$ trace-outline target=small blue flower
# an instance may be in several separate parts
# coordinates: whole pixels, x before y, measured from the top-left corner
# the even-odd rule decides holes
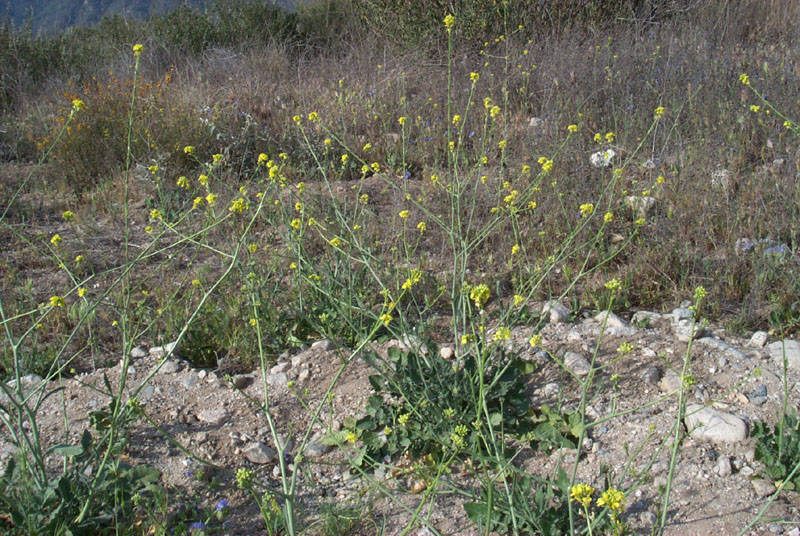
[[[215,507],[215,511],[220,511],[230,506],[228,501],[226,499],[223,499],[219,500]]]
[[[188,526],[189,531],[194,531],[198,530],[203,531],[206,527],[205,523],[197,521],[192,523]]]

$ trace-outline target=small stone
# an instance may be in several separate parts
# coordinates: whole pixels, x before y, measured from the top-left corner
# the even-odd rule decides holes
[[[443,346],[440,350],[440,357],[445,360],[449,360],[453,359],[455,353],[453,348],[450,346]]]
[[[542,314],[544,315],[549,314],[549,321],[554,324],[563,323],[567,321],[569,317],[570,311],[565,305],[555,300],[547,301],[542,308]]]
[[[277,452],[271,447],[260,441],[250,443],[243,448],[242,451],[246,459],[251,462],[257,464],[265,464],[277,461]]]
[[[768,333],[764,331],[755,331],[752,335],[746,345],[753,348],[762,348],[765,346],[768,339]]]
[[[642,380],[646,383],[652,385],[656,385],[659,381],[661,377],[661,372],[658,367],[654,366],[647,366],[641,374]]]
[[[640,514],[640,521],[644,527],[653,527],[656,523],[658,519],[655,513],[649,511],[645,511]]]
[[[146,357],[148,354],[147,350],[139,346],[138,346],[131,349],[130,356],[133,359],[140,359]]]
[[[717,463],[714,468],[714,472],[721,477],[726,477],[732,474],[732,468],[730,460],[727,456],[720,456],[717,461]]]
[[[687,307],[681,307],[673,309],[672,314],[672,321],[675,325],[682,320],[691,320],[693,316],[693,312]]]
[[[239,389],[243,389],[249,386],[253,381],[253,377],[248,374],[236,374],[231,379],[234,386]]]
[[[271,374],[267,376],[267,383],[269,387],[274,388],[279,390],[283,390],[287,389],[288,377],[286,373],[281,372],[276,374]]]
[[[292,368],[292,363],[289,361],[284,361],[278,363],[272,367],[269,371],[270,375],[278,374],[286,372]]]
[[[548,397],[554,397],[558,395],[560,391],[560,384],[556,382],[550,382],[545,385],[543,389],[543,394]]]
[[[164,374],[170,374],[175,373],[181,370],[181,365],[179,361],[175,359],[169,359],[160,367],[160,372]]]
[[[752,463],[755,459],[755,449],[751,448],[751,449],[746,450],[743,455],[745,460],[749,463]]]
[[[154,357],[160,359],[167,355],[176,353],[177,349],[177,342],[172,342],[162,346],[151,347],[149,350],[149,354]]]
[[[692,438],[720,443],[731,443],[744,440],[747,436],[747,425],[745,421],[737,416],[708,407],[704,407],[697,404],[691,404],[686,409],[685,424]]]
[[[750,481],[757,496],[757,497],[761,498],[765,497],[774,493],[776,489],[774,484],[772,481],[765,479],[754,479]]]
[[[197,413],[198,420],[215,426],[219,426],[228,420],[229,414],[225,408],[217,407],[219,408],[212,408],[204,409]]]
[[[531,117],[529,120],[529,127],[535,129],[541,128],[544,124],[545,122],[542,118],[536,117]]]
[[[679,374],[673,370],[669,369],[664,375],[658,383],[659,388],[662,392],[667,393],[674,392],[681,388],[682,381]]]
[[[659,313],[647,311],[637,311],[632,317],[631,321],[635,324],[642,327],[647,328],[653,327],[656,323],[662,319],[662,317]]]
[[[332,447],[323,443],[318,440],[311,440],[306,446],[303,454],[313,459],[321,457],[328,453],[332,448]]]
[[[575,352],[568,351],[564,356],[564,365],[576,375],[579,376],[585,376],[591,371],[591,363],[583,356]]]
[[[782,341],[777,341],[766,346],[772,359],[782,368],[784,363],[784,351],[788,368],[800,370],[800,342],[790,339],[785,339]]]
[[[202,380],[206,378],[207,374],[207,371],[204,369],[202,369],[198,371],[198,378]]]
[[[273,478],[278,479],[281,477],[281,470],[279,465],[275,465],[273,468],[272,473]]]
[[[309,379],[310,375],[310,370],[307,368],[303,368],[299,373],[297,377],[297,381],[300,383],[304,383],[305,382]]]
[[[614,313],[609,311],[603,311],[594,316],[594,320],[598,322],[602,325],[605,321],[606,334],[613,336],[631,336],[636,333],[636,329],[632,327],[624,320]]]
[[[155,392],[155,388],[153,384],[148,384],[140,391],[137,397],[140,404],[145,404],[153,397]]]
[[[656,206],[657,202],[655,198],[648,196],[625,196],[625,204],[633,213],[635,217],[645,219],[651,216]]]
[[[754,474],[755,472],[753,468],[747,465],[745,465],[739,470],[739,474],[743,476],[748,477]]]
[[[335,344],[331,341],[327,339],[323,339],[313,343],[310,348],[315,351],[322,352],[335,350]]]
[[[184,377],[182,382],[185,388],[189,388],[194,387],[199,381],[197,375],[190,372]]]

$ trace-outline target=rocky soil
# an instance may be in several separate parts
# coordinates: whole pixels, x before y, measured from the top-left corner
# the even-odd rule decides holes
[[[358,415],[371,391],[368,378],[372,370],[356,353],[323,340],[284,356],[263,375],[260,370],[229,377],[216,370],[196,369],[179,357],[181,348],[151,348],[144,342],[133,350],[128,373],[128,396],[135,395],[148,417],[193,455],[194,459],[143,418],[130,429],[127,457],[161,470],[163,483],[184,501],[195,501],[211,507],[223,497],[230,503],[231,515],[224,521],[224,534],[261,534],[265,532],[253,499],[233,484],[237,468],[251,467],[260,483],[279,490],[279,470],[276,450],[261,406],[266,388],[280,440],[286,442],[289,464],[302,445],[305,461],[298,469],[299,515],[313,535],[322,531],[315,523],[322,503],[353,504],[363,511],[365,520],[351,534],[373,534],[382,523],[389,535],[400,534],[424,495],[418,481],[401,470],[379,469],[368,480],[351,471],[344,451],[321,442],[325,430],[340,428],[347,417]],[[628,321],[610,313],[603,336],[599,337],[605,313],[571,320],[567,308],[551,303],[540,349],[532,349],[528,343],[533,327],[514,328],[510,345],[540,366],[528,378],[530,395],[536,405],[575,407],[581,393],[576,378],[585,377],[594,354],[596,366],[608,365],[595,375],[595,391],[587,412],[591,421],[603,421],[592,427],[582,449],[578,480],[603,489],[603,472],[609,469],[617,484],[629,491],[624,519],[635,534],[649,534],[656,522],[660,503],[659,488],[666,484],[670,440],[676,415],[681,366],[692,333],[688,303],[667,313],[638,311]],[[757,515],[777,489],[771,481],[761,479],[750,432],[755,421],[776,422],[784,398],[783,344],[763,331],[741,339],[709,325],[692,340],[690,367],[696,381],[688,390],[689,414],[684,421],[689,434],[680,445],[666,535],[737,534]],[[108,406],[103,377],[116,386],[121,372],[119,365],[40,385],[37,377],[25,377],[25,390],[65,388],[44,401],[37,420],[48,444],[75,442],[89,425],[88,412]],[[476,535],[456,495],[442,494],[415,524],[413,534]],[[784,523],[800,520],[800,495],[784,491],[768,506],[764,519],[747,534],[800,534],[797,526]],[[515,460],[525,470],[541,476],[553,475],[558,466],[570,467],[577,452],[567,449],[546,453],[524,449]],[[787,339],[789,406],[797,408],[800,395],[800,344]],[[467,467],[448,476],[453,485],[465,487],[476,485]],[[11,453],[8,437],[0,434],[0,455],[5,459]],[[320,421],[312,424],[308,408],[321,405]],[[335,374],[344,369],[326,402],[326,393]],[[634,349],[621,357],[617,348],[625,341]],[[376,480],[397,499],[390,500],[378,491]],[[377,346],[379,352],[404,342],[394,341]],[[452,348],[441,347],[443,357],[452,358]]]

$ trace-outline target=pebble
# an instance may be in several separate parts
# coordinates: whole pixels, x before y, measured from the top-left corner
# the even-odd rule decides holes
[[[582,355],[575,352],[568,351],[564,356],[564,365],[576,375],[579,376],[585,376],[591,371],[591,363],[584,357]]]
[[[323,352],[335,350],[335,344],[331,340],[327,339],[323,339],[313,343],[310,348],[315,351],[319,352]]]
[[[765,479],[759,479],[750,480],[757,497],[761,498],[765,497],[774,493],[776,489],[774,484],[772,481]]]
[[[218,407],[216,408],[212,408],[204,409],[198,412],[197,415],[198,420],[215,426],[219,426],[228,420],[230,416],[228,412],[225,408]]]
[[[289,361],[282,361],[284,362],[279,362],[275,365],[269,371],[270,375],[278,374],[288,372],[292,367],[292,363]]]
[[[304,455],[312,459],[321,457],[331,451],[332,447],[321,442],[320,439],[312,439],[305,447],[304,451]]]
[[[635,334],[637,330],[629,325],[627,322],[614,313],[609,311],[603,311],[594,316],[594,320],[602,325],[605,321],[605,334],[613,336],[631,336]]]
[[[280,372],[282,373],[271,374],[267,376],[267,382],[269,387],[274,388],[279,390],[283,390],[287,389],[288,377],[285,372]]]
[[[545,303],[541,311],[543,315],[549,315],[549,322],[553,324],[563,323],[567,321],[569,317],[570,311],[566,306],[559,302],[554,300],[552,300]]]
[[[658,383],[661,378],[661,372],[659,368],[655,366],[648,366],[641,372],[641,377],[644,382],[648,384],[654,385],[658,384]]]
[[[720,456],[717,461],[717,463],[714,468],[714,472],[721,477],[726,477],[732,474],[732,468],[730,459],[726,456]]]
[[[147,350],[139,346],[135,346],[137,347],[132,348],[130,352],[130,357],[133,359],[140,359],[146,357],[148,354]]]
[[[785,340],[772,343],[766,346],[770,355],[780,368],[782,369],[784,361],[784,348],[788,368],[793,369],[800,370],[800,342],[790,339],[783,339]]]
[[[656,323],[662,319],[662,315],[655,312],[641,310],[633,314],[631,321],[636,324],[648,328],[652,328]]]
[[[747,343],[747,346],[754,348],[762,348],[765,346],[768,339],[768,333],[764,331],[755,331]]]
[[[554,397],[558,395],[560,391],[560,385],[556,382],[550,382],[545,385],[542,391],[545,396],[550,397]]]
[[[235,387],[239,389],[243,389],[247,387],[252,383],[253,379],[252,375],[248,374],[237,374],[232,377],[232,382]]]
[[[440,349],[439,353],[441,358],[445,360],[452,360],[455,354],[454,349],[450,346],[444,346]]]
[[[189,388],[194,387],[199,381],[198,375],[191,373],[187,373],[182,382],[185,388]]]
[[[175,359],[169,359],[160,367],[160,372],[164,374],[170,374],[175,373],[181,370],[181,365],[179,361]]]
[[[277,454],[276,450],[262,442],[260,441],[250,443],[243,448],[242,451],[245,458],[249,461],[256,464],[265,464],[275,462],[277,459]]]
[[[659,388],[662,392],[667,393],[674,392],[681,388],[681,379],[679,374],[673,370],[669,368],[663,376],[658,383]]]
[[[146,404],[153,396],[155,392],[155,388],[153,384],[148,384],[140,391],[137,397],[139,402],[142,404]]]
[[[742,441],[747,437],[747,423],[742,419],[732,414],[696,404],[689,404],[686,409],[685,424],[692,438],[720,443],[730,443]]]

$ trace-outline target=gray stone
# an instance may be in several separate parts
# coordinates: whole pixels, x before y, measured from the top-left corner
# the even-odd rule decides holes
[[[191,388],[195,386],[199,381],[199,379],[197,375],[190,372],[184,376],[182,382],[185,388]]]
[[[685,425],[693,438],[718,443],[730,443],[742,441],[747,437],[747,423],[739,417],[710,407],[704,407],[698,404],[690,404],[686,409]]]
[[[440,348],[440,357],[445,360],[449,360],[453,359],[455,353],[453,348],[450,346],[444,346]]]
[[[755,348],[762,348],[765,346],[768,339],[768,333],[764,331],[757,331],[752,334],[748,342],[747,346]]]
[[[641,376],[643,381],[648,384],[655,385],[658,383],[661,377],[661,372],[659,368],[655,366],[648,366],[642,371]]]
[[[632,211],[636,218],[647,218],[651,216],[656,206],[657,202],[655,198],[648,196],[625,196],[625,205]]]
[[[288,361],[282,361],[284,362],[279,362],[275,365],[269,371],[270,375],[288,372],[292,367],[292,363]]]
[[[267,464],[277,461],[277,451],[271,447],[260,441],[250,443],[243,448],[242,452],[245,458],[249,461],[256,464]]]
[[[148,354],[147,350],[141,347],[137,346],[133,348],[132,348],[130,352],[130,357],[133,359],[140,359],[146,357]]]
[[[660,390],[665,393],[669,393],[674,392],[680,389],[682,383],[681,378],[679,374],[673,370],[669,369],[666,372],[658,383]]]
[[[696,342],[723,352],[733,359],[740,360],[747,359],[746,354],[724,341],[715,337],[700,337]],[[720,365],[721,367],[727,365],[727,362]]]
[[[170,374],[175,373],[181,370],[181,364],[178,360],[174,359],[169,359],[160,367],[160,372],[166,374]]]
[[[687,307],[679,307],[672,310],[672,321],[675,325],[682,320],[691,320],[693,316],[692,310]]]
[[[137,397],[138,401],[142,404],[146,404],[154,396],[155,392],[155,388],[153,384],[149,384],[142,388]]]
[[[570,310],[563,304],[555,300],[550,300],[544,304],[541,311],[543,315],[549,315],[549,321],[554,324],[566,322],[569,318]]]
[[[310,458],[314,459],[323,456],[332,450],[332,447],[321,442],[317,439],[318,440],[311,440],[305,447],[304,451],[304,455]]]
[[[631,336],[636,333],[636,329],[632,327],[624,320],[614,313],[609,311],[603,311],[594,316],[594,320],[601,324],[605,321],[606,329],[606,334],[613,336]]]
[[[549,397],[553,397],[558,395],[560,391],[560,384],[556,382],[550,382],[545,385],[542,391],[545,396]]]
[[[782,368],[784,361],[784,350],[788,368],[793,369],[800,370],[800,342],[790,339],[785,339],[782,341],[776,341],[766,346],[772,359]]]
[[[150,355],[159,359],[163,358],[166,355],[177,353],[178,342],[172,342],[162,346],[151,347],[149,350]]]
[[[335,344],[331,340],[327,339],[323,339],[313,343],[310,348],[315,351],[321,352],[324,351],[330,351],[335,350]]]
[[[204,409],[198,412],[197,415],[198,420],[215,426],[219,426],[228,420],[230,416],[228,412],[225,408],[218,407],[216,408],[212,408]]]
[[[271,374],[267,376],[267,383],[269,387],[274,389],[283,390],[287,389],[288,377],[286,373],[281,372],[276,374]]]
[[[714,472],[721,477],[726,477],[732,474],[732,468],[730,460],[728,457],[723,455],[719,457],[716,464],[714,468]]]
[[[681,320],[673,325],[673,330],[678,341],[687,343],[698,336],[703,332],[701,324],[692,324],[691,320]]]
[[[658,322],[662,319],[662,315],[658,313],[649,311],[638,311],[633,314],[631,321],[635,324],[645,327],[652,327]]]
[[[235,374],[231,379],[234,386],[239,389],[243,389],[249,386],[253,381],[253,377],[248,374]]]
[[[576,375],[579,376],[585,376],[591,371],[591,363],[583,356],[575,352],[568,351],[564,356],[564,365]]]
[[[759,479],[750,480],[757,497],[762,498],[772,494],[776,491],[776,487],[772,481],[765,479]]]

